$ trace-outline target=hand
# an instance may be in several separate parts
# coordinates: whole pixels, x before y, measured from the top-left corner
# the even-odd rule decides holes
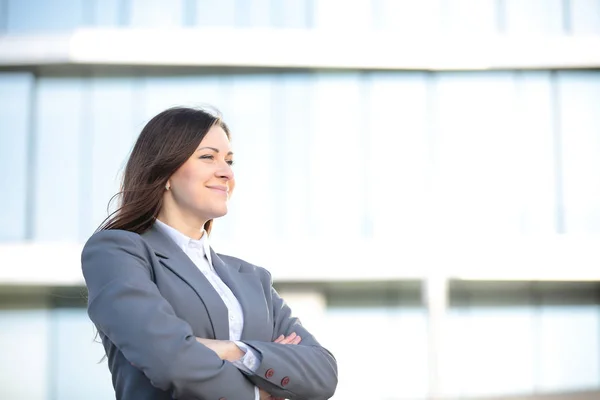
[[[238,360],[243,357],[245,353],[233,342],[228,340],[216,340],[200,338],[196,337],[197,341],[216,353],[221,359],[232,362]]]
[[[234,361],[243,357],[244,353],[234,342],[227,340],[215,340],[195,337],[197,341],[213,351],[223,360],[230,361]],[[296,345],[300,343],[302,339],[294,332],[287,336],[281,335],[273,343]],[[284,400],[283,398],[270,396],[270,394],[262,389],[259,389],[260,400]]]
[[[301,341],[303,339],[294,332],[291,333],[291,334],[286,337],[284,335],[280,335],[277,339],[274,340],[274,343],[287,344],[298,345]]]
[[[274,397],[272,396],[267,392],[262,389],[259,389],[259,391],[260,397],[259,395],[260,400],[285,400],[282,398],[278,397]]]
[[[269,393],[262,389],[259,389],[259,396],[260,400],[271,400],[273,399],[271,395]]]

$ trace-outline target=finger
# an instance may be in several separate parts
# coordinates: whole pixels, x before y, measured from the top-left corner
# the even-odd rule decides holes
[[[278,342],[281,344],[288,344],[294,339],[289,336],[288,336],[286,337],[285,337]]]
[[[289,344],[290,339],[288,337],[284,337],[286,338],[282,339],[277,343],[282,344]]]
[[[284,335],[280,335],[277,339],[274,340],[274,343],[280,343],[285,337]]]
[[[300,343],[302,339],[300,336],[296,336],[292,341],[291,344],[292,344],[296,345]]]
[[[290,344],[295,337],[296,337],[296,333],[294,332],[288,336],[281,341],[281,344]]]

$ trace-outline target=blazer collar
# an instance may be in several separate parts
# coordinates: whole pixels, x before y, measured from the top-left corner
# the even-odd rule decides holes
[[[216,339],[229,340],[229,334],[228,309],[212,285],[197,267],[174,241],[159,229],[154,226],[149,230],[141,235],[152,248],[162,264],[168,268],[193,289],[204,304],[209,315]],[[249,340],[265,340],[270,337],[269,324],[269,318],[264,290],[260,280],[253,269],[247,272],[240,271],[241,261],[227,262],[217,255],[212,248],[210,250],[214,269],[221,279],[232,291],[240,303],[244,314],[244,325],[242,333],[242,339]]]
[[[181,250],[174,241],[156,227],[153,225],[150,229],[145,232],[141,234],[142,238],[151,246],[154,251],[156,255],[162,258],[168,259],[170,255],[177,252]]]
[[[157,219],[152,227],[166,235],[170,238],[181,248],[185,251],[192,243],[194,243],[201,246],[209,262],[212,266],[212,255],[210,249],[210,245],[208,235],[204,229],[202,230],[203,234],[200,240],[195,240],[191,238],[180,232],[176,229]]]
[[[162,264],[190,286],[194,290],[205,306],[214,332],[214,338],[224,340],[229,339],[229,332],[228,311],[226,306],[218,294],[203,274],[183,251],[170,237],[154,226],[149,230],[141,235],[152,248]]]
[[[175,254],[183,253],[185,255],[180,247],[167,235],[154,225],[150,229],[141,235],[152,248],[157,256],[164,259],[168,259]],[[214,267],[217,264],[225,265],[238,271],[240,270],[241,263],[230,263],[226,264],[210,246],[209,248],[210,256],[209,258]]]

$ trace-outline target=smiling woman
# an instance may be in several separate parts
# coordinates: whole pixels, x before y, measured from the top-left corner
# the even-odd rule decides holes
[[[235,186],[234,174],[231,167],[233,163],[233,153],[230,149],[229,135],[226,130],[225,124],[221,122],[212,126],[202,140],[200,145],[178,170],[170,176],[165,186],[167,191],[163,197],[164,204],[159,213],[158,219],[174,227],[186,235],[193,238],[201,233],[197,228],[204,221],[210,221],[214,218],[224,216],[227,212],[227,201]]]
[[[224,216],[227,212],[226,203],[220,202],[214,203],[203,197],[202,189],[195,187],[199,184],[206,184],[208,180],[217,187],[233,187],[234,183],[231,167],[233,154],[230,148],[230,134],[227,125],[219,118],[204,111],[187,108],[172,108],[161,113],[151,119],[143,129],[136,142],[126,166],[122,187],[120,208],[103,223],[102,229],[123,229],[141,234],[150,228],[163,207],[163,201],[168,203],[167,207],[173,209],[173,205],[180,205],[184,214],[190,214],[194,220],[205,217],[208,210],[204,210],[199,216],[194,213],[194,209],[213,206],[222,208],[216,217]],[[164,192],[170,190],[172,180],[176,180],[178,197]],[[209,233],[213,217],[206,219],[204,228]]]
[[[88,313],[98,330],[105,349],[117,399],[280,399],[325,399],[332,396],[337,386],[337,364],[333,356],[304,328],[272,286],[271,274],[265,269],[235,258],[215,253],[207,241],[213,220],[227,214],[229,198],[235,186],[229,128],[221,119],[202,110],[175,107],[160,113],[144,127],[133,149],[125,170],[119,207],[87,242],[82,252],[82,268],[89,294]]]

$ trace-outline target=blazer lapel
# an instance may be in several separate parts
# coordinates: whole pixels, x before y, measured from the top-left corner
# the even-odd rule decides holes
[[[229,340],[229,325],[227,317],[228,311],[226,306],[211,284],[197,267],[183,251],[166,235],[153,226],[153,227],[142,235],[147,242],[151,245],[160,261],[163,265],[169,269],[193,289],[206,307],[214,333],[216,339]]]
[[[272,333],[272,322],[269,326],[269,316],[263,287],[259,279],[256,274],[241,272],[239,262],[234,265],[225,263],[211,248],[211,254],[213,265],[217,273],[223,281],[232,291],[241,305],[244,316],[244,324],[242,334],[242,340],[270,340]]]

